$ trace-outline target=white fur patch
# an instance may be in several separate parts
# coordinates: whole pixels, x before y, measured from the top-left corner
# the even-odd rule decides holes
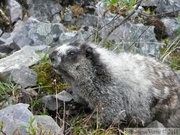
[[[71,48],[74,48],[71,46],[66,45],[68,44],[63,44],[63,45],[58,47],[57,49],[56,47],[56,51],[58,51],[58,54],[65,55],[66,55],[67,51]]]

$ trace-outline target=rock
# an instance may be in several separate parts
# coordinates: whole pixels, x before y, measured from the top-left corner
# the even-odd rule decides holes
[[[29,18],[25,23],[18,33],[22,33],[17,36],[25,37],[27,41],[29,38],[30,42],[31,40],[33,41],[32,45],[40,45],[44,44],[48,45],[59,44],[59,39],[57,39],[60,35],[62,32],[66,31],[66,29],[63,25],[59,23],[60,24],[54,23],[50,23],[40,22],[34,18]]]
[[[62,129],[58,126],[58,125],[52,118],[52,117],[45,115],[43,115],[39,116],[37,115],[35,116],[39,130],[40,132],[41,130],[44,131],[45,135],[47,134],[48,135],[50,134],[55,135],[63,135]]]
[[[15,51],[16,51],[27,45],[34,46],[45,44],[48,45],[58,45],[60,44],[59,37],[62,32],[66,31],[66,29],[62,24],[58,23],[50,23],[40,22],[36,19],[34,18],[30,18],[25,22],[20,22],[19,20],[17,24],[16,22],[15,28],[12,33],[11,32],[9,37],[3,37],[5,36],[0,37],[0,41],[1,41],[5,42],[2,45],[7,47]]]
[[[154,7],[155,11],[155,12],[159,13],[163,13],[175,11],[180,9],[180,1],[178,0],[164,0],[166,1],[162,0],[159,1],[155,0],[143,0],[141,5],[145,7]],[[177,13],[172,13],[172,15],[175,14],[173,15],[178,15],[178,11]],[[180,11],[179,12],[180,14]]]
[[[59,38],[62,43],[65,43],[71,41],[74,37],[75,39],[75,37],[77,33],[77,31],[67,31],[69,32],[65,32],[61,34]]]
[[[51,22],[54,23],[61,22],[61,19],[59,13],[55,13],[57,14],[54,14]]]
[[[0,38],[0,41],[2,42],[6,42],[6,40],[12,35],[10,33],[4,32]],[[3,43],[1,43],[1,44],[2,44]]]
[[[10,17],[11,19],[11,23],[17,22],[18,19],[22,19],[22,6],[15,0],[6,0],[6,2],[7,8],[6,6],[7,13]]]
[[[143,0],[141,5],[143,6],[150,7],[148,6],[153,6],[157,7],[157,6],[159,2],[156,0]]]
[[[20,32],[19,33],[19,29],[23,26],[23,22],[19,20],[14,26],[14,28],[12,32],[10,33],[5,32],[0,38],[0,42],[1,41],[5,42],[1,45],[4,46],[5,46],[5,47],[10,49],[11,51],[15,51],[19,50],[20,47],[17,46],[16,43],[15,44],[13,40],[15,36],[18,36],[22,34],[22,35],[26,33]],[[23,44],[28,45],[26,43]]]
[[[143,24],[137,23],[139,24],[134,24],[128,21],[117,28],[108,36],[107,33],[113,29],[115,24],[116,25],[124,19],[125,18],[121,17],[112,22],[112,23],[102,29],[101,32],[102,37],[108,37],[107,40],[116,42],[115,43],[115,46],[111,45],[109,46],[111,47],[110,49],[119,51],[120,49],[121,51],[123,50],[138,53],[149,56],[158,57],[160,53],[159,50],[160,45],[162,45],[162,44],[158,42],[155,36],[154,31],[154,26],[144,26]],[[109,18],[108,17],[106,23],[112,20]],[[103,23],[102,27],[104,25]]]
[[[0,57],[4,57],[8,54],[12,52],[12,51],[14,51],[6,46],[1,45],[3,46],[1,46],[0,44]]]
[[[180,10],[180,1],[178,0],[169,0],[163,1],[165,0],[162,0],[158,1],[158,4],[156,10],[155,8],[155,12],[160,13],[170,12]],[[180,13],[180,11],[172,14],[177,15]]]
[[[97,27],[98,23],[98,17],[94,15],[88,14],[85,15],[78,18],[74,25],[79,26],[77,27],[84,26],[90,26]]]
[[[44,103],[46,107],[47,108],[52,111],[54,111],[59,108],[63,106],[63,102],[68,102],[72,100],[72,96],[68,93],[65,91],[61,91],[63,92],[58,93],[56,97],[56,95],[49,95],[45,96],[42,98],[41,99],[41,103]],[[58,100],[58,104],[57,102]]]
[[[158,135],[167,135],[167,132],[165,132],[165,128],[163,124],[156,120],[154,121],[147,126],[146,128],[149,129],[147,128],[151,129],[152,133],[153,131],[156,132],[158,131],[159,132]]]
[[[25,88],[27,89],[21,88],[20,87],[17,91],[17,97],[15,99],[16,101],[18,97],[18,103],[21,103],[32,104],[33,101],[34,103],[33,99],[38,96],[38,94],[34,89],[30,88]]]
[[[176,36],[177,38],[179,26],[179,22],[177,18],[162,18],[161,20],[164,24],[166,28],[166,33],[168,34],[168,38],[172,40],[175,39]]]
[[[81,28],[77,31],[73,31],[73,30],[71,31],[65,32],[60,35],[59,39],[61,42],[61,44],[73,41],[74,40],[82,40],[89,41],[93,41],[95,37],[95,29],[93,27],[89,26],[82,26],[82,28]]]
[[[16,45],[18,49],[22,48],[27,45],[32,45],[33,43],[33,42],[30,38],[22,36],[23,35],[18,35],[13,38],[13,43],[14,41],[15,47]],[[26,43],[26,44],[25,45],[25,43]]]
[[[3,32],[0,28],[0,36]]]
[[[13,69],[11,72],[11,76],[13,80],[16,84],[18,84],[24,88],[26,88],[26,87],[35,85],[37,82],[37,73],[34,71],[25,66],[22,66],[18,69]]]
[[[6,79],[4,78],[8,77],[12,70],[16,69],[20,69],[23,65],[24,66],[28,67],[40,61],[41,60],[41,56],[36,53],[35,51],[40,50],[38,51],[43,51],[43,50],[48,48],[47,46],[43,45],[41,46],[26,46],[24,47],[20,50],[16,52],[11,55],[4,58],[0,59],[0,78],[2,79]]]
[[[179,79],[180,81],[180,70],[176,71],[177,76]]]
[[[21,127],[24,126],[26,126],[30,120],[30,119],[34,118],[33,114],[28,110],[29,105],[28,104],[24,104],[20,103],[19,104],[13,105],[1,110],[0,111],[0,122],[2,122],[4,123],[3,127],[3,131],[8,135],[12,134],[16,134],[18,135],[20,133],[24,135],[28,135],[28,133],[27,133],[25,128]],[[37,124],[35,120],[32,124],[32,126],[37,126]]]
[[[147,128],[165,128],[163,124],[156,120],[154,121],[147,126]]]
[[[31,0],[33,1],[26,4],[29,4],[30,9],[29,7],[28,12],[29,16],[31,16],[38,19],[40,21],[50,22],[52,21],[58,23],[59,23],[61,19],[60,16],[61,15],[57,16],[56,15],[56,19],[53,19],[55,14],[60,13],[61,9],[62,11],[62,6],[59,4],[51,0]]]
[[[54,96],[58,98],[57,99],[61,101],[68,102],[72,100],[73,99],[71,95],[72,94],[67,93],[69,92],[63,91],[59,93],[58,92],[57,96]]]

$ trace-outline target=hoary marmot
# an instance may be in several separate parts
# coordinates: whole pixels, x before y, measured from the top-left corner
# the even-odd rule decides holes
[[[108,126],[114,122],[119,123],[126,122],[130,124],[137,124],[140,126],[146,126],[154,120],[158,120],[167,127],[180,127],[180,85],[176,75],[169,67],[149,57],[142,56],[138,54],[122,53],[117,54],[92,43],[80,41],[75,41],[70,43],[61,45],[49,55],[51,60],[52,65],[58,72],[62,74],[67,82],[70,83],[73,89],[74,93],[86,101],[93,109],[97,108],[102,125]]]

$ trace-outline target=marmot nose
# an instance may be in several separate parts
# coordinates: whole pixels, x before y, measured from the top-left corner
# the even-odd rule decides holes
[[[57,51],[53,51],[49,56],[51,63],[52,66],[55,67],[56,67],[60,64],[61,60],[60,56],[57,55]]]

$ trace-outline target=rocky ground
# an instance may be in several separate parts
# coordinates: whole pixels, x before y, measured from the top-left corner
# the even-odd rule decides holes
[[[95,42],[114,51],[127,51],[157,58],[163,62],[167,62],[170,66],[176,70],[180,70],[180,0],[169,0],[165,1],[161,0],[140,0],[135,3],[130,4],[120,3],[116,5],[105,0],[98,1],[96,0],[41,0],[1,0],[0,3],[0,83],[0,134],[41,134],[81,134],[92,134],[91,128],[96,126],[96,122],[88,120],[90,118],[95,119],[92,115],[92,111],[84,106],[73,102],[73,98],[69,89],[70,86],[59,76],[56,74],[50,65],[48,55],[54,47],[62,45],[64,43],[77,39],[88,41]],[[156,121],[148,127],[156,127],[160,128],[164,126]],[[114,133],[114,129],[110,130],[106,130],[105,134],[110,134]],[[98,131],[97,134],[103,133],[105,131]],[[180,72],[177,71],[177,72],[180,77]],[[77,129],[82,127],[85,129]]]

